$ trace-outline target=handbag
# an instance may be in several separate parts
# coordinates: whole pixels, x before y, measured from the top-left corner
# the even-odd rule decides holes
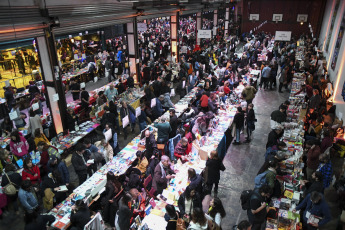
[[[208,220],[208,230],[220,230],[221,229],[220,226],[219,226],[212,220]]]
[[[11,182],[10,178],[8,176],[6,172],[5,174],[9,182],[3,189],[4,193],[9,196],[11,196],[16,195],[17,191],[16,187],[14,186],[15,184]]]
[[[178,220],[177,218],[176,230],[186,230],[186,228],[185,221],[181,218],[179,216],[177,212]]]

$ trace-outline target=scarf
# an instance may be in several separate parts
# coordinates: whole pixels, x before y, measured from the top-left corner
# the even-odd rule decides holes
[[[159,163],[162,173],[162,174],[161,178],[165,178],[166,177],[166,173],[164,169],[164,164],[163,166],[162,162]]]

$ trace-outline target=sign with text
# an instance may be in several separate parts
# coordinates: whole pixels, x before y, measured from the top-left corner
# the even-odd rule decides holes
[[[198,33],[197,38],[211,38],[212,32],[212,30],[198,30]]]
[[[145,23],[137,23],[137,30],[140,32],[145,32],[147,29],[147,24]]]
[[[275,41],[290,41],[291,39],[291,33],[293,32],[289,31],[276,31],[275,34]]]

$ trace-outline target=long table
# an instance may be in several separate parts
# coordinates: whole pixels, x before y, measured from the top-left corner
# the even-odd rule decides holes
[[[117,154],[113,159],[103,166],[95,173],[82,184],[73,191],[66,200],[54,207],[48,214],[56,216],[55,222],[51,225],[55,228],[65,230],[70,226],[70,221],[71,207],[73,204],[72,200],[83,199],[86,201],[88,201],[94,196],[103,192],[106,182],[106,173],[111,170],[116,175],[120,175],[124,174],[136,158],[136,154],[140,140],[141,134],[138,134],[130,143]],[[188,103],[195,97],[195,89],[194,89],[177,103],[175,104],[176,108],[177,114],[181,115],[188,107]],[[166,113],[161,116],[168,116],[168,113]],[[91,191],[90,194],[87,194],[88,190]],[[76,143],[77,139],[72,143]]]

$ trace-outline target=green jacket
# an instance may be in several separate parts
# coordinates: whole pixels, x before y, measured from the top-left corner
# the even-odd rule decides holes
[[[169,134],[172,130],[172,129],[169,123],[167,122],[163,122],[165,123],[155,123],[154,126],[155,127],[158,129],[158,135],[157,139],[169,139]]]

